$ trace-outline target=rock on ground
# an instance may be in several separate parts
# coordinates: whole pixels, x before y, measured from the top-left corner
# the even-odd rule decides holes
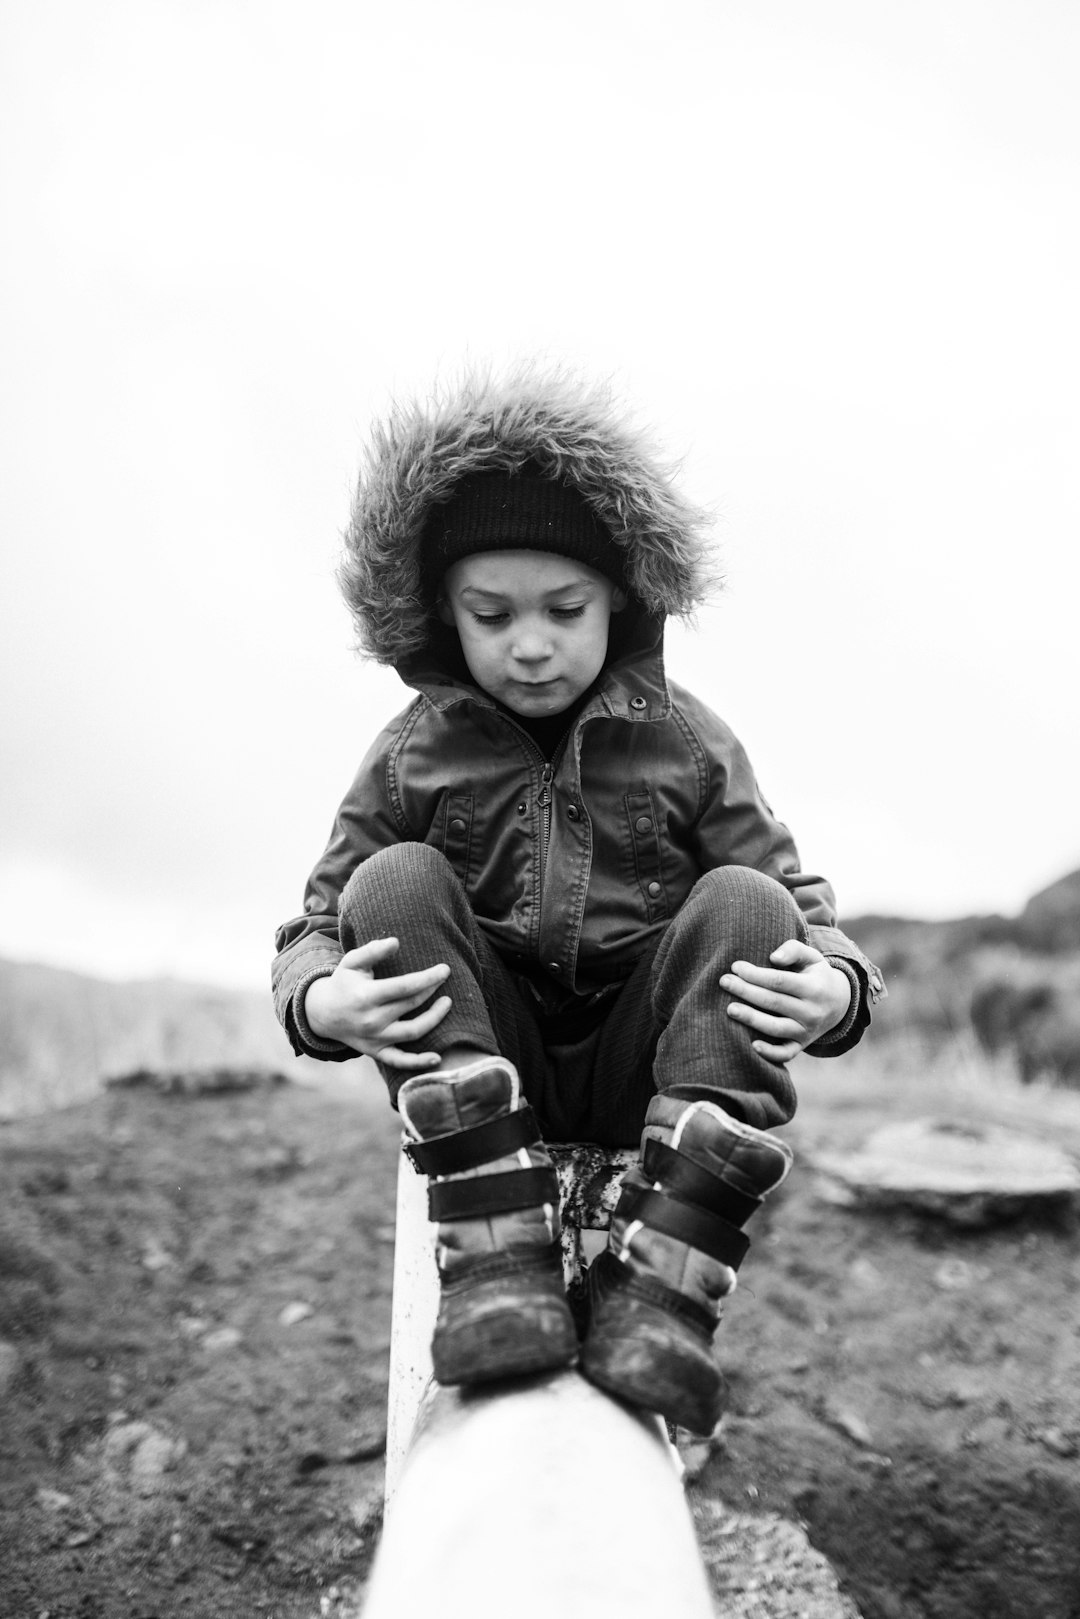
[[[846,1154],[816,1154],[815,1165],[833,1185],[833,1197],[857,1207],[905,1206],[966,1227],[985,1226],[1037,1212],[1067,1212],[1080,1205],[1080,1170],[1060,1149],[1011,1129],[984,1123],[961,1124],[927,1117],[886,1125],[872,1134],[857,1152]]]

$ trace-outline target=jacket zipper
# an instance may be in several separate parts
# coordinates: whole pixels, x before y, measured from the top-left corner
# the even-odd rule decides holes
[[[550,836],[552,795],[551,787],[555,768],[553,762],[545,762],[542,769],[540,790],[537,801],[540,812],[540,882],[542,895],[545,864]]]
[[[553,800],[552,785],[556,768],[561,759],[573,730],[573,721],[553,751],[551,760],[545,760],[532,738],[523,727],[519,727],[541,764],[540,790],[536,801],[540,810],[540,888],[542,897],[546,858],[550,837],[552,804]]]
[[[540,790],[536,801],[540,812],[539,877],[539,892],[537,902],[538,914],[541,910],[543,894],[546,860],[550,838],[552,804],[553,800],[552,785],[557,765],[561,758],[576,722],[576,716],[553,751],[551,760],[545,760],[539,748],[524,727],[516,727],[525,738],[541,765]]]

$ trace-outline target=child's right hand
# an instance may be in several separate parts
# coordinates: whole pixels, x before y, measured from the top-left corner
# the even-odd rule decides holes
[[[422,970],[393,977],[374,978],[374,967],[394,955],[400,947],[396,937],[372,941],[346,953],[331,974],[315,980],[308,986],[304,1001],[304,1014],[311,1030],[320,1038],[337,1040],[389,1067],[410,1070],[428,1070],[441,1060],[436,1052],[415,1053],[401,1050],[399,1045],[423,1039],[445,1016],[451,1005],[450,996],[441,996],[423,1014],[411,1019],[404,1015],[426,1002],[451,971],[446,963]]]

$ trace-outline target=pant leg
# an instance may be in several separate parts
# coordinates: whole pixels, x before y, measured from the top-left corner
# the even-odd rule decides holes
[[[443,1052],[462,1044],[482,1052],[505,1056],[516,1065],[529,1097],[529,1076],[543,1071],[544,1055],[535,1024],[513,980],[476,921],[463,888],[447,859],[438,851],[419,843],[402,843],[377,852],[354,871],[339,901],[339,940],[346,951],[377,938],[392,936],[399,940],[399,953],[375,969],[376,978],[392,977],[447,962],[451,975],[430,999],[449,993],[453,1005],[443,1020],[419,1042],[404,1043],[400,1049]],[[379,1065],[396,1108],[398,1090],[411,1073]]]
[[[767,966],[769,954],[788,938],[809,939],[805,921],[787,891],[773,879],[750,868],[730,867],[713,871],[702,877],[662,937],[640,960],[608,1008],[603,1024],[584,1041],[549,1048],[549,1087],[555,1099],[549,1111],[560,1127],[553,1139],[590,1141],[606,1146],[637,1146],[650,1100],[658,1090],[715,1099],[733,1114],[762,1129],[787,1121],[795,1110],[795,1093],[786,1069],[770,1063],[751,1049],[752,1032],[726,1015],[732,996],[719,988],[719,978],[740,958]]]
[[[660,942],[652,966],[652,1008],[660,1030],[653,1069],[657,1091],[711,1098],[753,1127],[767,1128],[787,1122],[796,1110],[796,1094],[786,1066],[772,1063],[751,1049],[756,1033],[726,1015],[733,998],[717,981],[736,959],[767,967],[770,953],[791,937],[808,943],[808,926],[790,894],[777,881],[749,867],[723,867],[704,874]]]

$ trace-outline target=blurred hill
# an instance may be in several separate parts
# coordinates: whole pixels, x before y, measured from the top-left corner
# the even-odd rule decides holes
[[[883,971],[890,991],[879,1021],[882,1029],[930,1040],[972,1029],[985,1051],[1010,1057],[1025,1083],[1041,1079],[1080,1088],[1080,871],[1073,871],[1031,897],[1018,916],[984,915],[936,922],[872,915],[845,921],[846,928]]]
[[[845,928],[864,946],[885,973],[907,970],[913,956],[926,951],[941,960],[955,960],[988,946],[1011,947],[1018,951],[1051,956],[1080,951],[1080,869],[1068,874],[1032,896],[1016,918],[992,914],[933,922],[872,914],[844,921]]]
[[[84,1100],[98,1092],[106,1080],[141,1069],[270,1068],[296,1079],[310,1078],[311,1070],[326,1074],[329,1066],[295,1059],[272,1011],[269,995],[163,979],[118,983],[44,965],[0,959],[0,1118],[47,1110]]]
[[[292,1078],[326,1084],[347,1078],[341,1067],[294,1059],[273,1015],[269,995],[163,979],[118,983],[48,966],[0,959],[0,1118],[65,1106],[96,1094],[106,1080],[140,1069],[272,1068]],[[1017,917],[990,915],[935,922],[873,914],[845,922],[845,926],[883,970],[891,993],[875,1020],[875,1038],[899,1033],[931,1039],[973,1029],[985,1049],[1013,1057],[1021,1077],[1080,1086],[1080,869],[1033,895]]]

